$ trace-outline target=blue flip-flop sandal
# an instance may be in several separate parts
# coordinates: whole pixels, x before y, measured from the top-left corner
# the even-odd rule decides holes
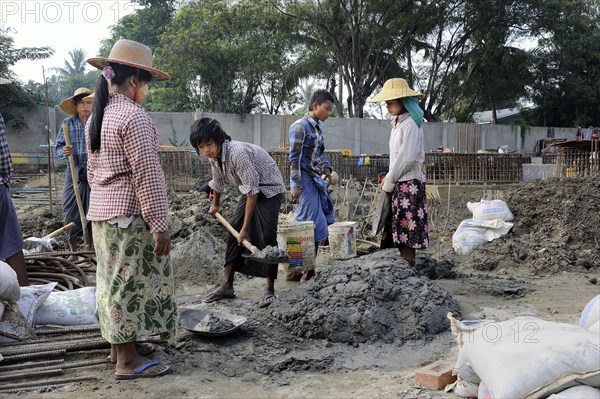
[[[151,360],[151,361],[142,365],[129,374],[119,373],[115,372],[115,379],[120,380],[131,380],[141,378],[153,378],[168,374],[171,370],[170,366],[162,364],[156,360]],[[148,373],[144,374],[143,372],[149,368],[155,366],[161,366],[164,368],[158,372],[152,373]]]

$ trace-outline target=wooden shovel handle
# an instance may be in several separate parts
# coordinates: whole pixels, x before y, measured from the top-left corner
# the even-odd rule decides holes
[[[73,222],[70,223],[54,231],[43,237],[44,238],[49,238],[54,237],[62,233],[71,230],[74,226],[75,228],[75,223]]]
[[[237,230],[235,230],[223,216],[218,212],[214,215],[220,223],[237,239],[239,238],[239,234]],[[257,248],[251,244],[248,240],[244,239],[242,242],[245,247],[253,253],[255,252]]]

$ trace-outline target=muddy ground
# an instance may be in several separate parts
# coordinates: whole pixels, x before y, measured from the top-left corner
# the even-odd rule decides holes
[[[263,280],[236,276],[236,298],[207,305],[201,303],[202,296],[215,287],[221,277],[226,231],[207,214],[209,201],[203,193],[171,194],[174,264],[179,308],[194,307],[219,309],[247,317],[247,323],[230,335],[217,338],[202,337],[183,329],[179,330],[177,337],[162,345],[154,357],[172,365],[175,373],[158,379],[118,382],[113,379],[110,364],[77,370],[73,375],[96,375],[99,381],[77,385],[57,392],[22,395],[60,398],[153,397],[225,398],[284,397],[346,398],[354,397],[450,398],[456,395],[420,388],[413,379],[415,369],[441,359],[453,364],[457,351],[445,314],[452,312],[457,318],[470,319],[490,318],[500,321],[517,316],[533,316],[548,320],[576,323],[585,304],[600,291],[598,284],[600,265],[600,182],[581,179],[557,179],[500,187],[451,187],[449,199],[445,187],[439,187],[439,197],[429,201],[431,249],[419,252],[416,270],[409,269],[394,250],[382,251],[363,246],[358,258],[342,261],[321,261],[316,278],[306,284],[284,282],[282,271],[276,284],[279,300],[264,310],[256,306],[263,289]],[[485,197],[504,198],[515,216],[514,229],[507,235],[460,257],[452,251],[451,237],[459,222],[471,216],[466,204]],[[28,205],[17,201],[23,231],[26,236],[41,236],[62,226],[59,207],[50,212],[46,205]],[[361,223],[370,208],[370,198],[362,198],[354,218]],[[233,207],[236,197],[225,197],[224,217]],[[60,238],[55,249],[66,250],[66,242]],[[356,199],[344,205],[354,211]],[[107,355],[91,352],[88,357]],[[352,189],[360,194],[362,185]],[[287,203],[283,213],[291,210]]]

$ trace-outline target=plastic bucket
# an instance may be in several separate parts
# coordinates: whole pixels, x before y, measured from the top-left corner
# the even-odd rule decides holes
[[[329,232],[329,244],[331,256],[331,259],[349,259],[357,256],[356,241],[356,222],[348,221],[350,222],[337,222],[328,226]]]
[[[277,230],[277,239],[279,248],[286,250],[289,257],[289,263],[282,264],[285,271],[292,269],[301,271],[306,270],[311,270],[315,268],[315,253],[314,230],[314,223],[311,221],[303,221],[290,223],[280,224]]]

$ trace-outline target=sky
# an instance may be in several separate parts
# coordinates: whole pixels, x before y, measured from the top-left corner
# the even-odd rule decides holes
[[[69,59],[68,51],[77,48],[85,49],[88,58],[97,56],[102,40],[110,36],[110,26],[115,24],[122,17],[134,11],[134,5],[128,0],[70,1],[14,1],[0,0],[0,27],[13,29],[10,35],[14,40],[15,48],[48,46],[53,48],[55,52],[53,56],[42,60],[32,61],[23,60],[15,64],[11,69],[25,84],[29,79],[39,82],[43,81],[42,67],[46,68],[46,78],[54,73],[51,68],[63,66],[65,59]]]

